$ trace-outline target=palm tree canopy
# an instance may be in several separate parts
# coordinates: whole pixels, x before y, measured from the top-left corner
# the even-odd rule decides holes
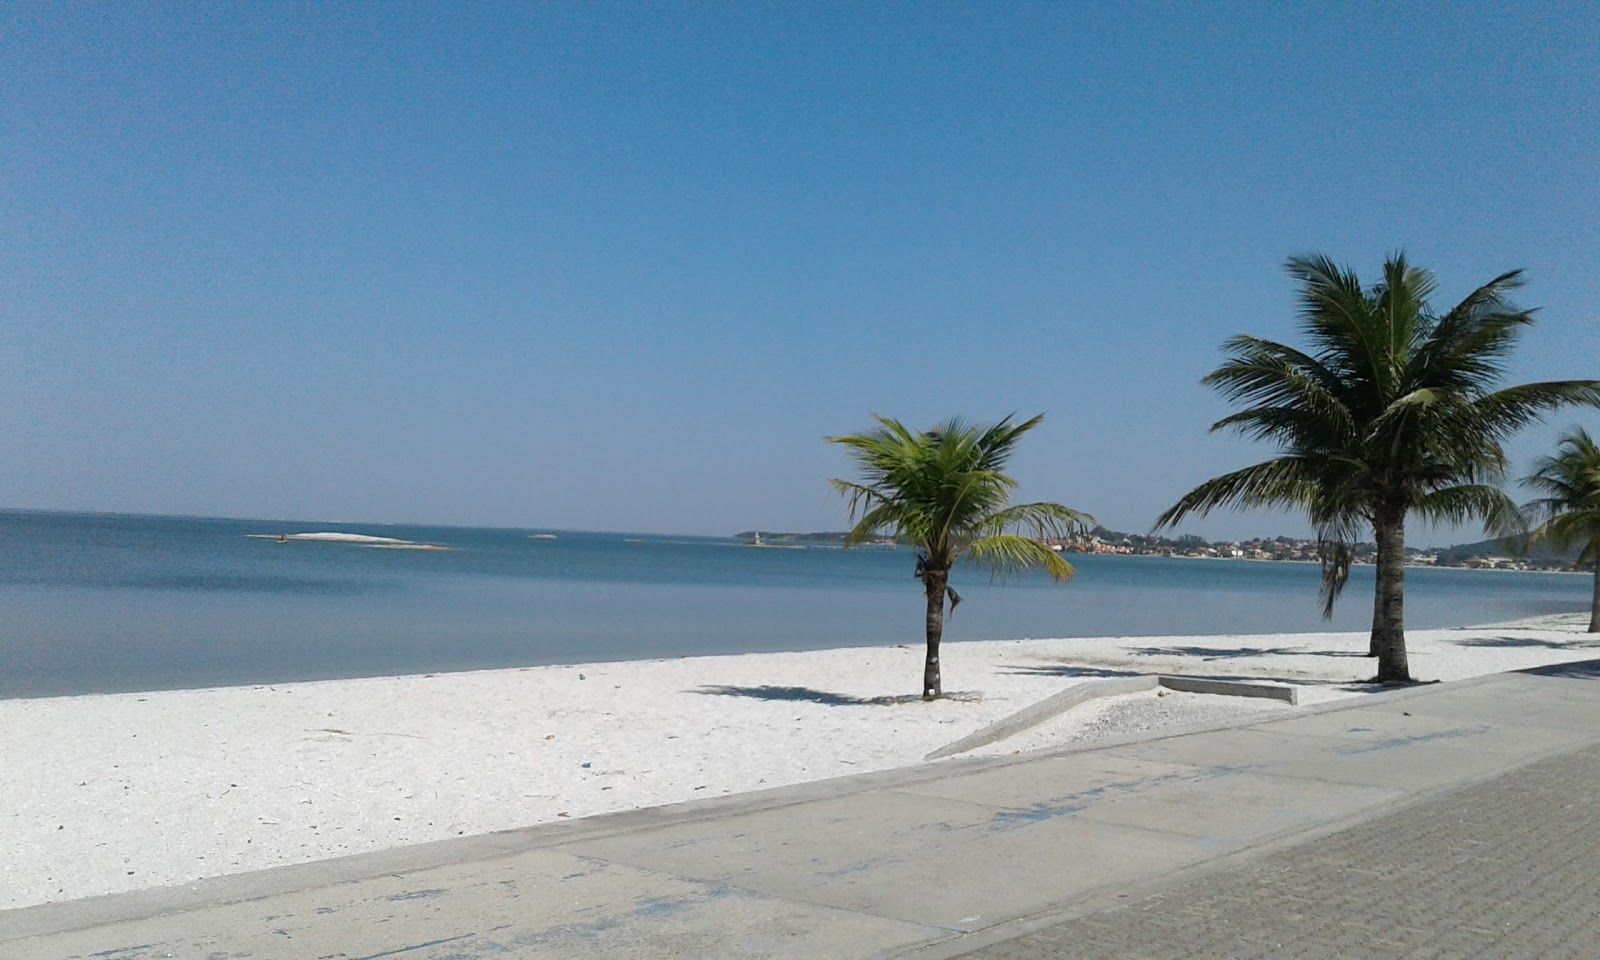
[[[1018,424],[1009,416],[989,426],[950,419],[925,432],[912,430],[895,420],[874,414],[878,427],[865,433],[827,438],[846,447],[861,472],[861,481],[831,480],[833,486],[848,498],[853,526],[846,543],[862,543],[885,531],[924,550],[929,567],[945,570],[964,557],[980,564],[999,576],[1030,567],[1041,567],[1058,581],[1070,578],[1074,568],[1038,538],[1069,535],[1086,530],[1094,518],[1056,503],[1009,504],[1017,482],[1002,472],[1022,435],[1042,422],[1042,414]]]
[[[1211,427],[1278,444],[1281,456],[1202,483],[1157,519],[1157,530],[1220,507],[1278,506],[1304,511],[1316,530],[1324,558],[1323,596],[1327,615],[1346,578],[1350,545],[1385,512],[1413,512],[1431,521],[1457,523],[1477,519],[1500,535],[1520,530],[1520,513],[1500,488],[1508,464],[1501,442],[1549,410],[1571,404],[1600,405],[1600,381],[1555,381],[1500,388],[1506,359],[1534,315],[1513,305],[1507,295],[1522,284],[1520,270],[1501,274],[1440,316],[1427,303],[1438,286],[1432,274],[1410,264],[1402,253],[1385,261],[1382,280],[1366,289],[1354,273],[1321,256],[1290,258],[1285,266],[1299,287],[1299,327],[1309,346],[1303,350],[1261,338],[1240,335],[1224,343],[1225,361],[1202,381],[1241,409]]]
[[[1600,447],[1583,428],[1575,428],[1562,436],[1555,455],[1542,457],[1535,464],[1535,471],[1521,482],[1545,495],[1524,507],[1531,522],[1538,524],[1534,539],[1547,539],[1558,549],[1564,550],[1576,544],[1583,548],[1578,558],[1580,564],[1597,562],[1600,551]]]

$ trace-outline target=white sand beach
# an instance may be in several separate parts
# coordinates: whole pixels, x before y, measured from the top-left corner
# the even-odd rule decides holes
[[[1361,633],[1237,636],[1100,638],[949,643],[943,651],[947,699],[926,704],[914,697],[921,670],[921,646],[692,658],[184,691],[0,701],[0,836],[0,909],[136,889],[397,846],[921,763],[924,755],[1077,682],[1130,672],[1261,679],[1298,686],[1303,704],[1361,695],[1374,668]],[[1407,637],[1414,677],[1449,680],[1557,662],[1600,658],[1600,637],[1583,633],[1586,614],[1475,628],[1410,632]],[[1006,755],[1114,736],[1304,709],[1276,701],[1154,691],[1095,701],[978,752]]]

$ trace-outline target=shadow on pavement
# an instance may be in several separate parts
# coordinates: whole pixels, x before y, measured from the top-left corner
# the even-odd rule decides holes
[[[1041,664],[1039,665],[1020,665],[1007,668],[999,672],[1015,675],[1037,675],[1067,677],[1108,678],[1146,675],[1144,671],[1078,666],[1067,664],[1056,665]]]

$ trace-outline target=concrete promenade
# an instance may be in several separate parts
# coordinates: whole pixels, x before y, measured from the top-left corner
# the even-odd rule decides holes
[[[141,960],[176,957],[462,960],[481,958],[984,958],[1012,960],[1053,957],[1349,958],[1594,957],[1600,947],[1600,661],[1376,694],[1282,719],[1000,761],[957,761],[235,876],[194,885],[0,912],[0,956],[12,960]]]

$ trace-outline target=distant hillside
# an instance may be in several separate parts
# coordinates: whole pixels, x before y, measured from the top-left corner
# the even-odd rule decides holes
[[[1576,547],[1566,551],[1555,551],[1548,542],[1539,544],[1530,550],[1525,550],[1517,538],[1498,538],[1456,545],[1438,550],[1437,555],[1440,563],[1456,563],[1472,558],[1495,556],[1524,558],[1534,563],[1571,564],[1581,551]]]

